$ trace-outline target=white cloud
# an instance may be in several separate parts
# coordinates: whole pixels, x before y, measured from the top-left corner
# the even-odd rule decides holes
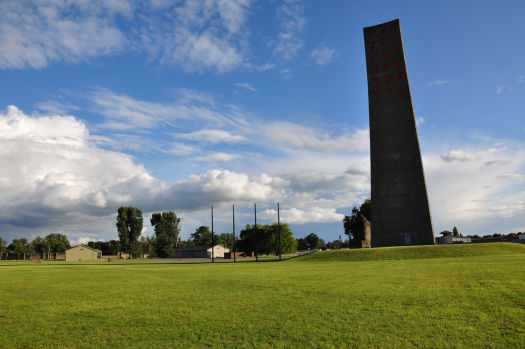
[[[280,74],[287,74],[291,73],[291,70],[287,68],[283,69],[280,71]]]
[[[276,65],[268,63],[263,66],[259,66],[255,68],[259,71],[265,71],[271,69]]]
[[[79,110],[80,108],[76,106],[69,104],[64,104],[54,101],[45,101],[47,102],[42,102],[37,104],[36,107],[41,110],[55,114],[67,114],[69,111],[74,110]]]
[[[197,161],[202,161],[209,162],[214,161],[212,162],[223,161],[230,161],[238,158],[242,158],[242,155],[234,154],[230,154],[218,152],[217,153],[213,153],[209,155],[201,157],[195,157],[190,160]]]
[[[321,65],[325,65],[331,62],[333,57],[335,53],[335,49],[331,49],[325,46],[320,46],[320,47],[312,51],[310,56],[314,59],[315,59],[316,64]]]
[[[219,143],[224,142],[229,143],[238,142],[242,142],[248,140],[244,137],[239,135],[233,135],[229,132],[222,130],[200,130],[191,133],[185,134],[174,134],[174,137],[184,139],[209,143]]]
[[[336,213],[336,208],[316,208],[309,210],[301,210],[294,208],[280,210],[280,216],[281,222],[289,224],[299,224],[318,223],[322,223],[342,221],[344,217],[344,214]],[[277,210],[266,210],[260,214],[263,219],[271,219],[277,216]]]
[[[199,0],[135,2],[125,0],[111,1],[102,1],[90,0],[71,2],[44,0],[34,3],[27,1],[8,1],[0,3],[0,69],[22,69],[30,67],[40,69],[55,61],[77,62],[126,50],[146,51],[150,58],[166,64],[176,64],[187,71],[215,70],[221,73],[230,71],[239,67],[249,65],[244,53],[248,45],[247,38],[249,34],[246,24],[250,10],[251,0],[231,0],[213,1]]]
[[[442,160],[447,162],[451,162],[456,160],[462,162],[472,161],[480,159],[480,157],[472,153],[461,150],[453,150],[448,153],[442,154],[441,157]]]
[[[6,179],[0,182],[0,189],[3,199],[0,205],[0,218],[4,223],[22,226],[39,226],[44,227],[69,225],[68,221],[85,222],[85,217],[106,216],[115,212],[121,204],[131,204],[140,201],[150,203],[149,192],[163,186],[162,182],[155,180],[142,165],[134,165],[132,157],[125,154],[99,149],[90,145],[88,133],[84,124],[72,116],[40,116],[30,117],[11,105],[5,113],[0,113],[0,162],[10,165],[0,167],[0,178]]]
[[[303,47],[303,41],[299,36],[304,30],[306,23],[306,19],[304,16],[304,9],[301,0],[287,0],[284,5],[280,6],[277,11],[277,16],[281,23],[282,30],[278,35],[276,44],[273,53],[281,57],[286,61],[294,59],[298,54],[299,50]]]
[[[428,83],[427,86],[428,86],[439,85],[437,86],[442,85],[447,83],[450,81],[442,80],[438,79],[438,80]]]
[[[425,121],[426,120],[422,117],[416,117],[416,122],[418,126],[424,123]]]
[[[102,2],[95,4],[89,1],[73,3],[46,1],[35,3],[8,0],[0,3],[0,69],[18,69],[31,68],[42,69],[52,62],[59,61],[75,62],[113,53],[124,49],[127,45],[127,38],[115,25],[112,17],[116,14],[128,15],[130,11],[130,5],[126,2]],[[118,3],[120,6],[111,6]]]
[[[496,86],[497,93],[496,91],[497,95],[498,94],[502,93],[505,87],[506,86]]]
[[[236,85],[244,88],[251,91],[257,92],[258,90],[253,87],[248,83],[237,83]]]
[[[265,127],[265,133],[267,138],[286,146],[297,149],[307,149],[329,153],[336,152],[354,152],[367,150],[369,147],[369,134],[368,130],[359,130],[352,134],[348,133],[335,137],[328,133],[315,128],[295,124],[287,122],[275,122]]]
[[[518,82],[520,83],[524,83],[525,81],[525,75],[522,75],[518,77]]]
[[[111,121],[97,125],[97,127],[101,128],[121,130],[140,129],[147,129],[154,128],[181,120],[186,120],[191,121],[197,119],[216,126],[235,125],[245,123],[242,117],[234,107],[230,107],[231,111],[221,112],[216,108],[215,102],[206,95],[198,94],[194,91],[184,92],[181,99],[171,104],[158,103],[142,101],[137,100],[127,95],[119,94],[109,90],[103,89],[99,89],[94,92],[90,98],[95,103],[96,107],[101,114],[109,118]]]
[[[71,240],[70,242],[72,246],[79,245],[87,245],[89,242],[104,241],[103,239],[96,240],[96,239],[89,237],[80,237],[76,240]]]

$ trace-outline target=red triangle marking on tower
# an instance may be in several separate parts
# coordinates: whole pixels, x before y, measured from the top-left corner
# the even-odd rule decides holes
[[[398,80],[401,81],[401,78],[403,74],[404,73],[400,72],[395,74]]]
[[[397,36],[393,36],[392,38],[391,36],[391,39],[395,46],[396,42],[397,44],[397,39],[398,37]]]
[[[381,53],[383,57],[383,59],[386,59],[388,55],[388,51],[385,51],[381,52]]]
[[[397,24],[393,24],[389,26],[393,34],[395,34],[395,30],[397,26],[395,25]]]
[[[378,54],[374,53],[370,53],[372,54],[369,54],[369,56],[373,62],[375,62],[376,56]]]
[[[372,78],[373,81],[376,86],[378,85],[380,78],[378,77],[374,78]]]
[[[386,44],[386,39],[383,39],[379,41],[381,44],[383,48]]]
[[[381,28],[380,27],[379,31],[382,37],[384,36],[385,28],[385,27]]]
[[[385,90],[388,95],[389,98],[391,96],[392,88],[386,88]]]
[[[390,63],[385,63],[381,65],[384,67],[385,71],[388,71]]]
[[[394,48],[393,51],[394,55],[397,56],[399,52],[399,48]]]
[[[401,60],[396,60],[398,61],[394,61],[394,65],[395,64],[397,68],[400,68]]]
[[[370,39],[372,39],[374,34],[374,30],[370,30],[369,32],[368,30],[368,34],[370,37]]]
[[[402,86],[398,86],[397,89],[398,90],[400,94],[402,94],[404,87],[404,85],[400,85]]]
[[[379,96],[381,92],[380,90],[376,90],[372,92],[375,94],[375,95],[378,100],[379,98]]]
[[[377,74],[378,66],[379,65],[373,65],[375,66],[371,66],[371,68],[374,72],[375,73]]]
[[[384,77],[385,80],[388,85],[391,79],[391,75],[388,75]]]
[[[374,50],[375,42],[369,42],[369,46],[371,50]]]

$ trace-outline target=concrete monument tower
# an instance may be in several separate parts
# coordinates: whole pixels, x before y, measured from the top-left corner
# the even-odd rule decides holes
[[[400,25],[399,19],[364,29],[368,87],[371,157],[371,221],[372,225],[371,242],[372,247],[434,244],[434,235],[420,148],[407,71]]]

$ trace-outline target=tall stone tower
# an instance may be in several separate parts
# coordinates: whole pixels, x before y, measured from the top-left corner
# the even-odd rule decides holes
[[[422,160],[407,71],[399,18],[396,20],[364,29],[365,48],[367,67],[371,151],[371,220],[372,224],[371,245],[375,247],[434,244],[434,235]]]

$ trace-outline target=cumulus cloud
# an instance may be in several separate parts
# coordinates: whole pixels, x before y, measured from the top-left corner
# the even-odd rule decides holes
[[[321,65],[325,65],[331,62],[333,57],[335,53],[335,49],[331,49],[325,46],[320,46],[320,47],[313,50],[310,55],[313,59],[315,59],[316,64]]]
[[[524,83],[525,81],[525,75],[522,75],[518,77],[518,82],[520,83]]]
[[[251,91],[257,92],[258,90],[253,87],[248,83],[237,83],[236,85],[244,88]]]
[[[242,155],[236,154],[230,154],[218,152],[217,153],[213,153],[209,155],[201,157],[195,157],[190,160],[197,161],[213,162],[222,161],[228,161],[240,158],[242,158]]]
[[[306,19],[304,16],[304,9],[301,0],[286,0],[284,4],[277,9],[277,16],[281,23],[282,30],[278,35],[276,44],[273,53],[281,57],[286,61],[294,59],[298,54],[299,50],[303,47],[303,41],[300,36],[304,30],[306,23]]]
[[[462,162],[472,161],[480,159],[481,158],[471,152],[467,152],[462,150],[453,150],[448,153],[442,154],[441,156],[442,160],[447,162],[451,162],[456,160]]]
[[[307,149],[329,153],[336,152],[354,152],[367,150],[369,147],[369,134],[368,130],[359,130],[352,134],[345,134],[335,137],[330,134],[311,127],[304,126],[286,122],[276,122],[267,126],[265,131],[266,137],[280,144],[288,146],[297,149]]]
[[[242,142],[248,140],[244,137],[239,135],[232,135],[230,132],[222,130],[200,130],[191,133],[185,134],[174,134],[174,137],[184,139],[209,143],[219,143],[223,142],[228,143],[238,142]]]

